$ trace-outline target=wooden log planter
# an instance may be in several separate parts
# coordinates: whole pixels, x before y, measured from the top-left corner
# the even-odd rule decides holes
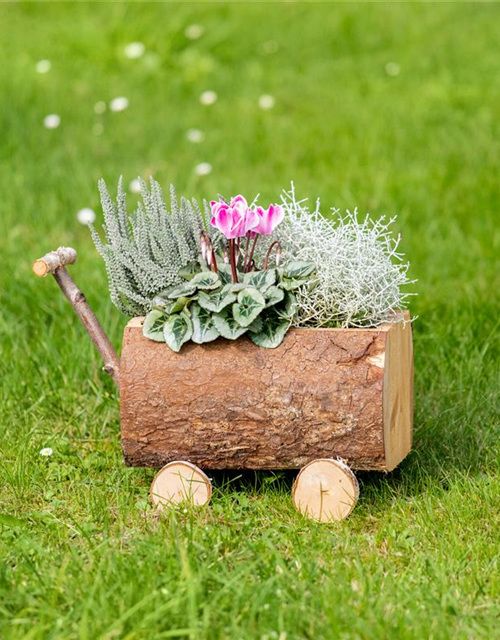
[[[187,499],[201,505],[210,499],[212,485],[202,469],[301,469],[293,488],[294,506],[307,516],[322,522],[345,518],[353,509],[359,492],[352,469],[389,471],[395,468],[411,449],[413,422],[413,359],[411,326],[407,312],[395,322],[368,329],[291,328],[278,349],[262,349],[243,337],[234,342],[221,339],[205,345],[186,344],[180,353],[174,353],[165,344],[153,342],[142,336],[142,318],[133,318],[125,328],[120,362],[109,350],[110,343],[98,322],[92,314],[78,312],[120,389],[121,433],[125,463],[134,466],[164,467],[155,478],[151,492],[152,502],[162,505]],[[57,265],[53,254],[64,255],[66,248],[52,253],[47,271],[40,267],[43,258],[35,263],[36,270],[53,274],[70,301],[77,308],[65,287],[70,280],[80,306],[89,307],[62,264]]]

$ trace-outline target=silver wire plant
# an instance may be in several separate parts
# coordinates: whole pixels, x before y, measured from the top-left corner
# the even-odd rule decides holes
[[[356,210],[343,214],[334,207],[328,220],[320,212],[320,203],[318,199],[313,212],[308,208],[306,200],[297,200],[292,182],[291,191],[283,191],[282,204],[286,213],[285,218],[279,229],[279,237],[282,244],[284,257],[313,262],[316,266],[316,283],[296,291],[297,309],[293,322],[294,326],[365,327],[375,326],[394,319],[393,312],[407,307],[408,299],[413,293],[403,292],[402,287],[416,282],[408,278],[409,263],[404,261],[404,255],[398,251],[400,236],[392,233],[391,226],[396,218],[374,220],[367,216],[360,219]]]
[[[143,315],[151,309],[153,300],[158,292],[181,283],[183,279],[178,275],[180,268],[198,258],[200,233],[206,228],[200,208],[195,200],[181,199],[179,204],[173,185],[171,189],[170,211],[167,210],[160,185],[152,177],[149,186],[141,179],[141,190],[142,200],[132,214],[128,215],[123,182],[120,177],[116,202],[111,197],[104,181],[98,182],[104,217],[104,242],[93,225],[89,225],[96,248],[104,261],[108,277],[111,300],[120,311],[129,316]]]

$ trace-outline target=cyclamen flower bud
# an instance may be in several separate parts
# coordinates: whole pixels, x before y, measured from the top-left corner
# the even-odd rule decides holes
[[[204,231],[201,233],[200,240],[202,259],[205,260],[207,256],[207,235]]]
[[[281,261],[281,246],[278,246],[277,250],[276,251],[275,258],[276,262],[276,266],[280,266],[279,265]]]
[[[228,252],[227,247],[224,247],[223,252],[223,259],[225,264],[229,264],[230,261]]]
[[[211,265],[212,261],[213,249],[213,247],[211,242],[209,238],[206,245],[206,259],[208,264]]]

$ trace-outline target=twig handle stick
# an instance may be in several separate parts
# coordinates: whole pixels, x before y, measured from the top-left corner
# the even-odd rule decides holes
[[[119,357],[96,316],[90,307],[82,291],[80,292],[64,265],[75,263],[77,256],[76,251],[71,248],[60,247],[57,251],[48,253],[33,264],[33,271],[37,276],[42,277],[51,273],[64,294],[79,317],[90,337],[101,355],[104,362],[103,370],[111,376],[117,385],[119,385],[120,362]]]
[[[44,277],[49,274],[54,274],[57,269],[76,262],[77,256],[76,250],[70,247],[60,247],[55,251],[50,252],[33,263],[33,272],[39,277]]]

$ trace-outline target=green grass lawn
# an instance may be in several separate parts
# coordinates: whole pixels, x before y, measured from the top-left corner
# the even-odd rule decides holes
[[[194,638],[199,639],[487,639],[500,638],[500,458],[499,454],[500,246],[500,77],[498,71],[499,4],[461,3],[109,3],[1,3],[0,8],[0,124],[0,637],[5,640]],[[78,321],[52,280],[38,281],[30,271],[32,260],[61,244],[76,246],[80,257],[72,272],[118,348],[125,321],[107,299],[105,271],[85,227],[77,222],[76,211],[87,206],[99,211],[96,181],[103,175],[113,187],[122,173],[127,184],[138,175],[154,175],[166,188],[171,180],[182,194],[198,197],[242,193],[272,201],[292,178],[299,192],[332,206],[397,217],[419,295],[412,304],[416,362],[414,451],[392,474],[360,473],[361,498],[351,518],[327,527],[306,521],[292,508],[290,493],[294,473],[214,474],[214,499],[202,513],[179,510],[159,516],[148,506],[148,491],[155,469],[124,468],[119,437],[118,395]],[[94,114],[94,103],[127,96],[130,107],[121,113]],[[144,41],[147,53],[134,61],[122,55],[126,43]],[[206,140],[195,145],[185,138],[188,128],[202,129]],[[203,25],[203,36],[191,41],[183,32],[191,24]],[[198,98],[205,90],[217,91],[218,101],[203,107]],[[62,124],[51,131],[42,125],[47,114],[59,114]],[[277,102],[272,110],[259,109],[258,98],[270,93]],[[198,177],[193,168],[204,161],[213,165],[211,174]],[[45,58],[53,64],[48,74],[36,73],[35,64]],[[44,446],[55,451],[49,459],[39,455]]]

